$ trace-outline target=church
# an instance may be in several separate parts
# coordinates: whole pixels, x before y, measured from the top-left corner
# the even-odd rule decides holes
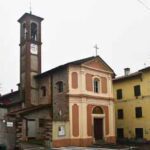
[[[29,13],[25,13],[18,21],[20,24],[20,82],[18,85],[18,91],[9,93],[0,97],[0,108],[6,109],[7,111],[4,116],[5,120],[3,122],[9,130],[14,129],[14,146],[19,147],[21,146],[22,142],[28,142],[31,140],[39,140],[43,142],[45,146],[57,147],[70,146],[89,146],[99,141],[103,141],[107,143],[116,143],[115,130],[115,119],[114,102],[112,80],[115,75],[114,71],[109,66],[100,56],[94,56],[70,62],[51,69],[45,72],[41,73],[41,58],[42,52],[41,29],[41,23],[44,19]]]

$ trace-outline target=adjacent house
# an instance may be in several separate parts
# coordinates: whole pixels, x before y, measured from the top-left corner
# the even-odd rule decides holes
[[[115,78],[113,81],[115,100],[116,98],[116,134],[118,139],[131,139],[150,140],[150,118],[149,114],[150,100],[150,67],[146,67],[146,68],[136,71],[138,72],[130,73],[130,69],[128,68],[125,69],[125,75],[120,77]]]

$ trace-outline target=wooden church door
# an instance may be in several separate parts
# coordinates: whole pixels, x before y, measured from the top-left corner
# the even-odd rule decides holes
[[[101,118],[94,118],[94,136],[95,140],[102,140],[103,138],[103,119]]]

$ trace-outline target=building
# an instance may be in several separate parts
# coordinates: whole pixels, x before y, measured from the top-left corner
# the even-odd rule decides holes
[[[14,147],[15,145],[15,138],[16,140],[15,131],[15,127],[12,125],[15,120],[13,119],[9,120],[8,118],[6,123],[6,114],[9,112],[17,110],[22,108],[21,106],[22,102],[19,98],[19,91],[12,91],[11,89],[11,92],[2,96],[0,96],[0,144],[4,144],[8,146],[9,147]]]
[[[109,67],[103,59],[98,56],[86,58],[64,64],[43,73],[41,73],[41,54],[42,52],[41,47],[42,43],[41,38],[41,23],[43,18],[31,14],[25,13],[18,21],[20,24],[20,73],[19,96],[19,100],[21,100],[21,108],[14,109],[8,112],[6,119],[13,120],[15,117],[16,137],[16,145],[20,146],[23,141],[29,141],[32,139],[43,141],[46,145],[50,145],[53,147],[68,146],[72,145],[77,146],[88,146],[99,140],[103,140],[108,143],[115,143],[115,127],[114,102],[112,84],[112,79],[115,75],[113,70]]]
[[[114,92],[114,93],[116,100],[116,134],[118,139],[135,139],[135,140],[139,139],[146,140],[150,141],[150,118],[149,114],[150,100],[150,67],[148,67],[133,73],[130,73],[130,69],[128,68],[125,69],[125,75],[117,78],[113,80]]]

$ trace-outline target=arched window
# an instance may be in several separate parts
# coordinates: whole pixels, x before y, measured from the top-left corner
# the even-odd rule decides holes
[[[37,24],[35,23],[31,23],[31,39],[34,41],[38,40],[37,39]]]
[[[93,109],[93,112],[91,113],[96,114],[103,114],[103,109],[101,107],[97,106]]]
[[[64,92],[63,91],[63,82],[61,81],[59,81],[55,84],[57,85],[57,89],[58,93]]]
[[[100,89],[99,88],[100,86],[99,79],[95,78],[94,81],[94,92],[97,93],[98,93]]]

